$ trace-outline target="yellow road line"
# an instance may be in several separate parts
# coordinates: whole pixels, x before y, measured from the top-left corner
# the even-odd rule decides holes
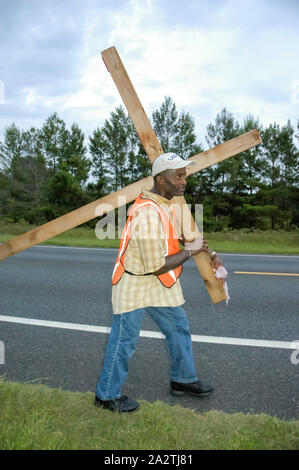
[[[299,274],[295,273],[275,273],[257,272],[250,272],[234,271],[235,274],[247,274],[264,275],[269,275],[286,276],[299,276]]]

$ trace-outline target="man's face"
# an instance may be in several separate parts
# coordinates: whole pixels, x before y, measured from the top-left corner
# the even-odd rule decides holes
[[[167,170],[160,174],[161,178],[160,180],[162,183],[163,190],[165,191],[165,196],[169,199],[176,196],[183,196],[185,191],[186,185],[186,171],[187,170],[184,168],[173,170]]]

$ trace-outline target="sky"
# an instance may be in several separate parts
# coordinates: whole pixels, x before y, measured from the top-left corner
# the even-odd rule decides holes
[[[69,127],[76,121],[87,137],[104,122],[122,101],[101,57],[101,51],[112,46],[116,47],[148,116],[163,103],[165,96],[170,96],[175,103],[179,112],[188,112],[194,117],[198,139],[204,148],[209,148],[205,139],[207,125],[213,122],[223,107],[227,107],[241,124],[248,113],[259,119],[264,126],[276,122],[283,126],[289,118],[295,127],[299,117],[299,26],[299,0],[61,0],[0,0],[0,35],[1,53],[0,76],[0,133],[13,122],[20,128],[41,127],[49,115],[56,111]]]

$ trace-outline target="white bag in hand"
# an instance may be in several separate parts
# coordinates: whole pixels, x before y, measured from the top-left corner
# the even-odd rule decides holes
[[[227,271],[223,265],[219,265],[217,269],[215,271],[215,275],[217,279],[224,279],[224,281],[227,277]],[[228,291],[228,286],[226,280],[224,283],[224,287],[226,295],[226,305],[227,305],[230,298]]]

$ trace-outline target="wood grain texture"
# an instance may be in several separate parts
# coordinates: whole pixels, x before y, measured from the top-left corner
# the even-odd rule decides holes
[[[107,68],[110,73],[129,114],[144,148],[152,164],[157,156],[163,153],[163,150],[159,142],[147,116],[140,101],[115,47],[112,47],[102,52],[102,58]]]
[[[187,175],[190,175],[213,165],[219,163],[219,162],[237,155],[245,151],[262,143],[259,133],[259,131],[255,129],[216,146],[201,153],[194,155],[186,160],[191,160],[196,162],[196,165],[187,167]]]

